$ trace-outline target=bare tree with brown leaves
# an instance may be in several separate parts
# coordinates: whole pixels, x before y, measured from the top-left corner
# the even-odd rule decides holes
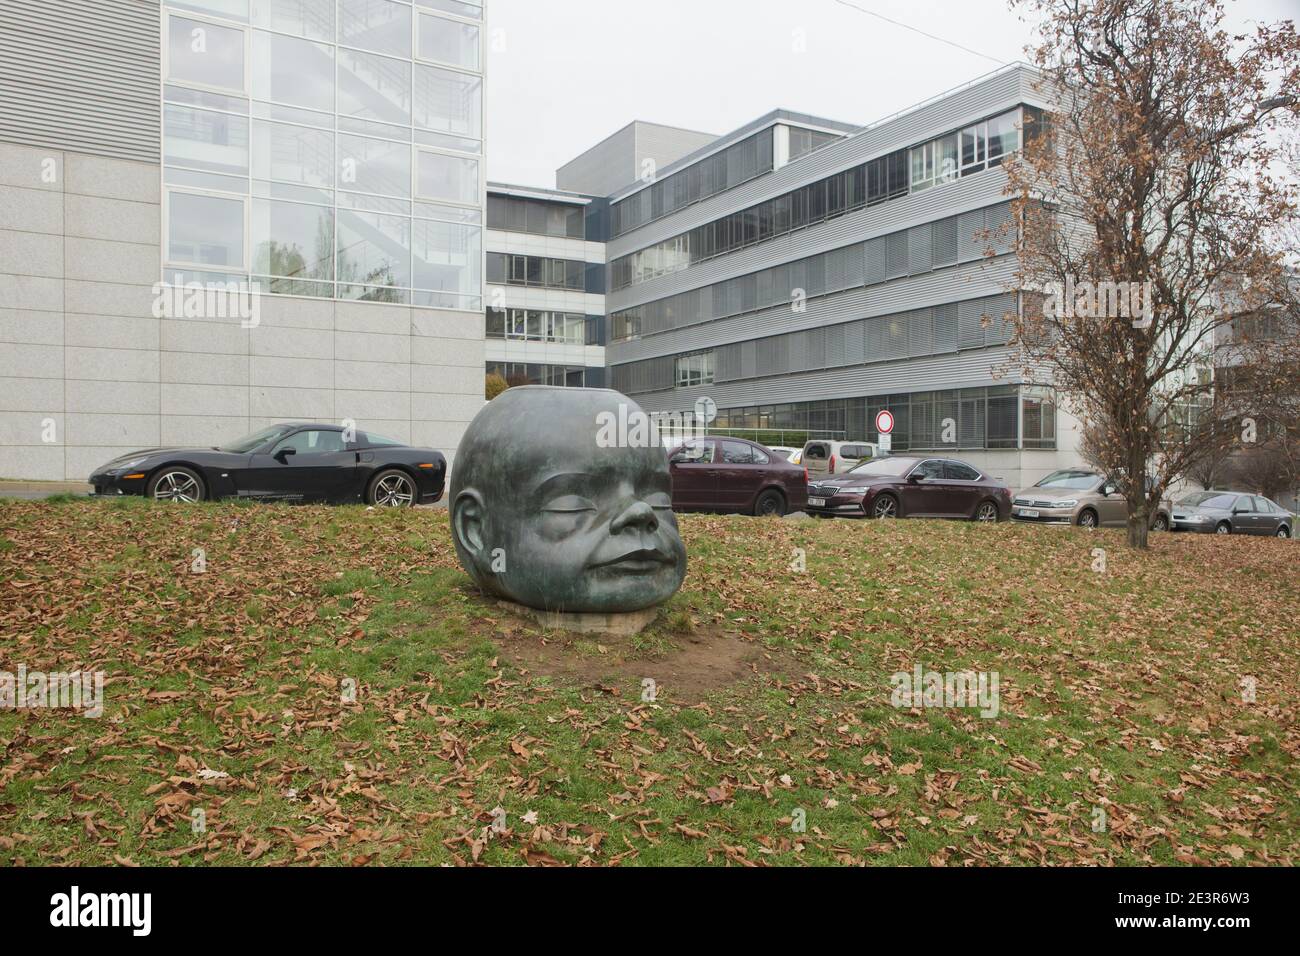
[[[1248,37],[1227,34],[1222,5],[1214,0],[1010,0],[1039,19],[1040,43],[1033,54],[1052,108],[1040,130],[1027,129],[1022,156],[1007,168],[1021,235],[1018,287],[1026,292],[1021,314],[1013,317],[1025,369],[1048,373],[1080,418],[1097,456],[1117,480],[1128,504],[1128,543],[1146,548],[1150,516],[1172,482],[1188,472],[1194,460],[1239,441],[1240,427],[1228,427],[1262,402],[1276,403],[1277,393],[1295,390],[1300,351],[1295,297],[1287,282],[1287,234],[1297,215],[1296,159],[1300,113],[1300,42],[1291,22],[1259,26]],[[1291,332],[1266,344],[1234,339],[1232,363],[1241,371],[1230,397],[1213,392],[1223,330],[1241,313],[1286,314]]]

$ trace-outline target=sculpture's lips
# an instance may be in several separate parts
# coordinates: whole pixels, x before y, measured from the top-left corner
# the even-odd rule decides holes
[[[673,558],[664,552],[654,549],[640,549],[633,551],[627,552],[610,560],[593,563],[592,567],[596,569],[616,571],[645,572],[657,570],[665,565],[673,563]]]

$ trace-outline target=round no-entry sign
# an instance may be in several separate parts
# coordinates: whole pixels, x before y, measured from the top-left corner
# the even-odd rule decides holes
[[[889,410],[882,410],[877,415],[875,421],[877,431],[883,435],[892,433],[894,425],[894,416]]]

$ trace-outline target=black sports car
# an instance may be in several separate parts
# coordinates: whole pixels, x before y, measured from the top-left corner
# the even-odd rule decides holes
[[[447,463],[441,453],[427,448],[414,448],[372,433],[325,424],[288,423],[271,426],[222,447],[150,449],[123,455],[95,471],[89,479],[97,496],[143,495],[159,500],[189,502],[227,498],[266,499],[296,501],[362,502],[379,506],[406,507],[440,500],[444,490]]]

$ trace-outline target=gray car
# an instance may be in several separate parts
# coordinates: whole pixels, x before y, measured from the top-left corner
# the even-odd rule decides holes
[[[1188,494],[1176,503],[1172,516],[1172,530],[1225,534],[1233,533],[1262,535],[1290,538],[1293,528],[1293,515],[1269,499],[1241,492],[1212,490]]]

